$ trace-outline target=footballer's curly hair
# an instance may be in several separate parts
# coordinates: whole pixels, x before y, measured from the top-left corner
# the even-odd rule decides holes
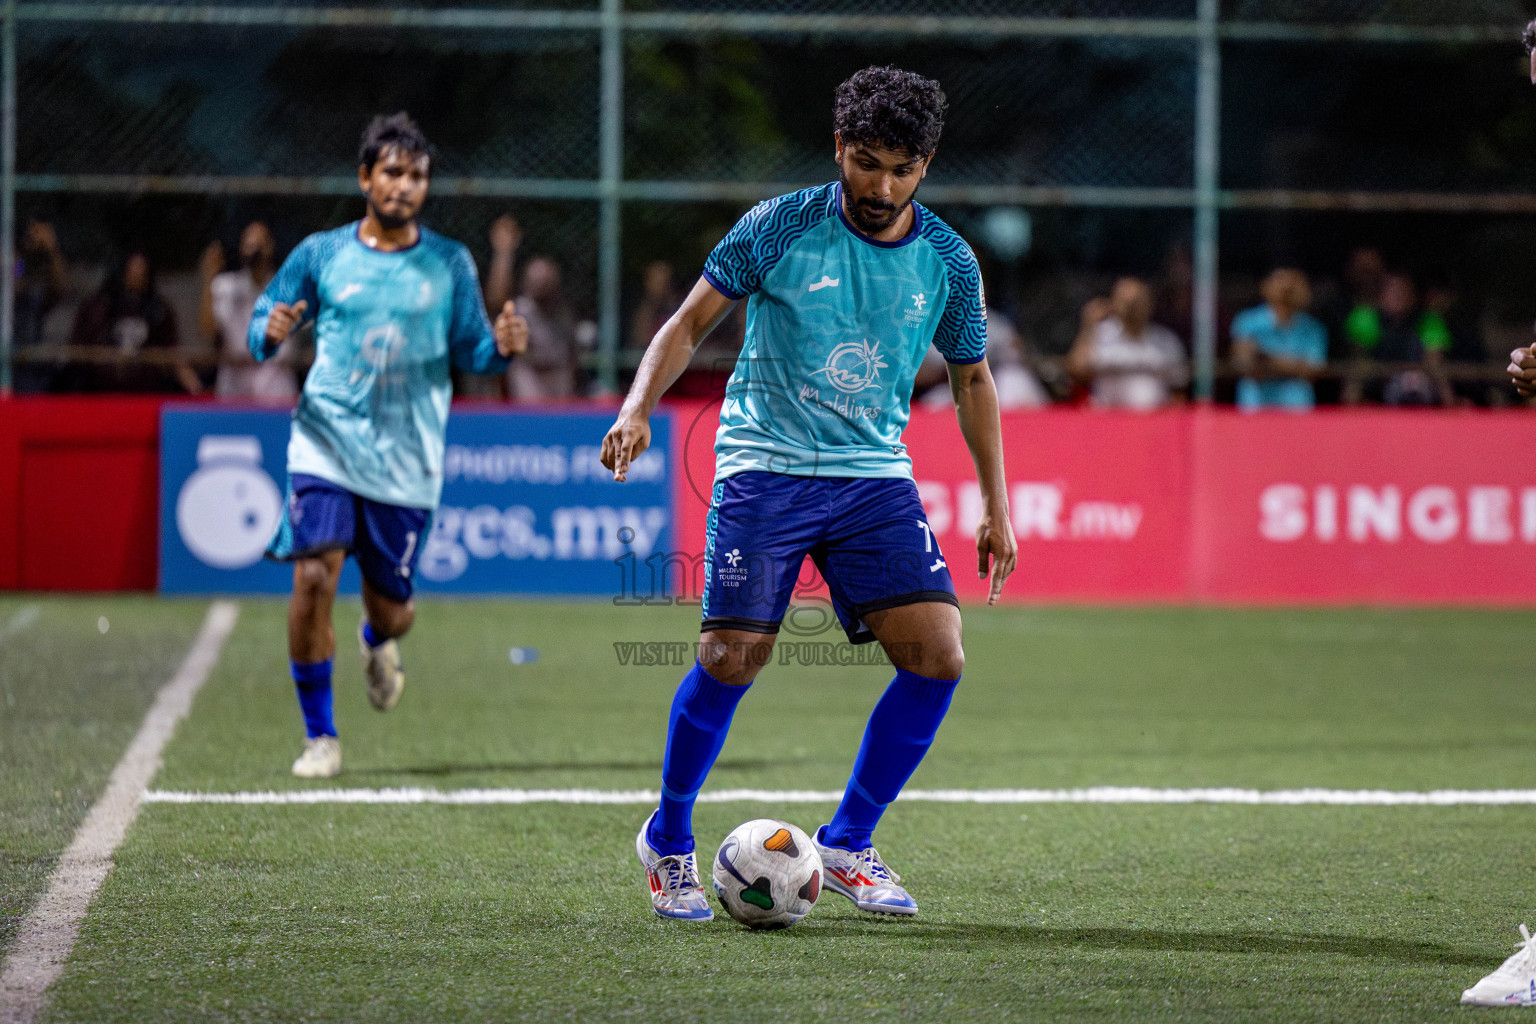
[[[403,111],[390,115],[378,115],[373,118],[363,133],[359,151],[359,164],[370,172],[384,151],[392,149],[406,155],[427,157],[430,163],[435,156],[435,151],[421,130],[408,113]]]
[[[935,152],[943,127],[948,102],[938,82],[892,66],[872,66],[857,72],[836,89],[834,108],[834,127],[844,144],[877,145],[883,148],[903,150],[914,158],[926,157]]]

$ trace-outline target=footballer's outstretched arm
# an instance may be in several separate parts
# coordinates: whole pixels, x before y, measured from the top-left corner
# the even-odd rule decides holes
[[[988,604],[996,602],[1008,577],[1016,566],[1017,545],[1009,514],[998,401],[995,385],[986,361],[982,359],[973,363],[949,364],[950,385],[962,434],[972,456],[983,501],[983,515],[976,532],[979,577],[986,578],[990,569],[991,577]]]
[[[702,277],[677,312],[662,326],[650,343],[616,421],[604,437],[601,448],[601,462],[613,472],[615,481],[626,481],[629,464],[648,448],[650,440],[649,417],[664,393],[686,369],[698,344],[726,316],[737,301],[723,294]]]

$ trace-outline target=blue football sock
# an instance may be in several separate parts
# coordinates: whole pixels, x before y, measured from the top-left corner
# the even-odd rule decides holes
[[[871,835],[886,807],[893,801],[924,757],[948,708],[959,680],[934,680],[900,669],[871,715],[843,800],[819,839],[823,844],[859,851],[871,845]]]
[[[365,621],[363,626],[362,633],[363,640],[370,648],[374,648],[380,645],[386,638],[379,638],[374,632],[370,622]]]
[[[667,743],[663,767],[660,812],[653,818],[648,836],[651,845],[664,856],[690,853],[694,850],[691,816],[697,794],[722,748],[736,707],[749,686],[728,686],[718,681],[697,663],[680,685],[671,707]]]
[[[302,663],[290,661],[291,672],[306,727],[307,735],[311,738],[324,735],[337,736],[333,720],[332,675],[332,659],[314,663]]]

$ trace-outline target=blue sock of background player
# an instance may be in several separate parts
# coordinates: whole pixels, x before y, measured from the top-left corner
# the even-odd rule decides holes
[[[316,663],[304,663],[290,661],[291,674],[294,681],[298,699],[305,722],[307,734],[310,738],[324,735],[337,736],[333,720],[332,671],[333,663],[331,658]]]
[[[886,807],[894,800],[925,755],[948,708],[959,680],[931,679],[900,668],[871,715],[845,794],[833,818],[817,838],[822,844],[857,851],[870,847],[872,833]]]
[[[646,840],[663,856],[687,854],[694,851],[691,816],[698,792],[722,748],[736,707],[750,685],[734,686],[722,684],[697,663],[680,684],[671,707],[662,778],[662,792],[659,812],[652,820]]]

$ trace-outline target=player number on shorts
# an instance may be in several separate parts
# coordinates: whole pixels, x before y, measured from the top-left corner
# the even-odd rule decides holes
[[[406,544],[400,565],[400,574],[408,578],[410,574],[410,564],[412,555],[418,538],[418,534],[415,530],[406,534]]]
[[[925,536],[925,552],[933,552],[933,542],[931,528],[927,522],[923,521],[915,521],[918,528],[924,532]]]

